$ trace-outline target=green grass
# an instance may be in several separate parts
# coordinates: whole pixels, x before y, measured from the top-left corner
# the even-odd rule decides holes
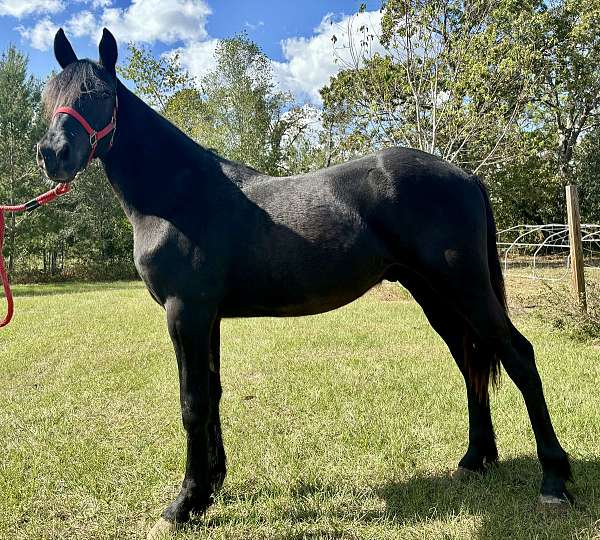
[[[448,478],[466,447],[466,406],[462,380],[441,340],[430,329],[417,305],[391,284],[342,309],[320,316],[292,319],[237,320],[224,322],[222,372],[224,387],[222,414],[229,472],[223,489],[204,520],[198,519],[178,532],[177,539],[327,539],[600,538],[600,347],[571,341],[527,312],[517,313],[516,323],[533,342],[557,432],[573,460],[578,507],[563,516],[540,513],[534,509],[540,477],[533,438],[521,398],[507,377],[492,402],[502,464],[485,477],[456,483]],[[13,325],[0,331],[0,539],[142,539],[178,490],[184,463],[184,437],[180,426],[176,366],[164,322],[164,316],[139,283],[16,286],[17,313]]]

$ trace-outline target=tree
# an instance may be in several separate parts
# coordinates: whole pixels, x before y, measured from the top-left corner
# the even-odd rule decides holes
[[[104,278],[129,277],[136,274],[133,268],[133,231],[112,190],[100,163],[94,161],[77,180],[76,189],[71,191],[68,202],[70,206],[70,218],[64,232],[71,257],[81,262],[86,274]]]
[[[34,145],[43,128],[39,110],[40,93],[41,83],[35,79],[27,76],[28,58],[17,50],[14,46],[10,46],[0,57],[0,199],[8,204],[14,204],[30,194],[43,183],[35,162]],[[14,213],[7,218],[6,248],[8,255],[8,269],[11,274],[14,269],[17,250],[16,242],[19,236],[24,233],[28,225],[26,221],[18,222]]]
[[[540,16],[537,34],[538,46],[543,52],[540,68],[540,83],[535,95],[530,114],[532,123],[538,128],[554,134],[553,151],[557,169],[557,179],[562,187],[574,181],[573,172],[575,151],[582,135],[599,125],[600,117],[600,10],[600,0],[564,0],[550,3],[549,9]]]
[[[220,41],[215,50],[216,67],[201,79],[201,91],[205,98],[202,102],[198,138],[208,146],[217,148],[228,158],[248,164],[260,170],[274,174],[278,173],[282,152],[282,137],[294,122],[296,117],[282,114],[292,105],[291,95],[275,90],[270,59],[244,33],[233,38]]]
[[[357,33],[351,30],[343,47],[350,50],[351,62],[321,92],[327,114],[339,125],[347,146],[372,149],[392,145],[409,146],[433,153],[475,171],[513,159],[514,138],[519,135],[518,122],[533,90],[538,53],[527,36],[539,3],[533,0],[525,2],[481,0],[466,3],[459,0],[389,0],[382,9],[380,41],[384,50],[373,53],[374,30],[363,23]]]
[[[110,267],[112,277],[131,274],[132,233],[98,165],[94,163],[78,178],[70,195],[33,213],[24,215],[8,214],[7,219],[6,247],[8,267],[12,277],[32,276],[36,278],[61,275],[68,260],[81,262],[86,272],[78,277],[102,277],[95,271],[102,266],[104,276],[109,275],[105,268]],[[35,158],[35,144],[48,126],[40,110],[41,82],[27,75],[28,58],[14,47],[9,47],[0,58],[0,200],[4,204],[22,203],[47,190],[49,184],[37,166]],[[43,276],[39,274],[40,264]]]
[[[305,109],[294,106],[292,95],[278,90],[274,81],[270,60],[245,33],[218,42],[215,53],[216,67],[196,82],[181,66],[177,55],[155,59],[148,50],[129,45],[130,55],[127,66],[120,72],[135,83],[137,92],[187,134],[204,146],[215,150],[227,158],[247,164],[266,173],[275,174],[296,172],[295,164],[290,158],[299,147],[293,148],[306,128]]]
[[[600,223],[600,126],[588,132],[575,150],[573,176],[578,180],[581,215],[582,221],[586,223]]]
[[[532,22],[529,35],[540,55],[536,65],[536,84],[522,121],[522,133],[515,159],[489,176],[491,192],[502,219],[507,223],[525,222],[534,223],[561,222],[565,221],[564,186],[570,183],[580,183],[582,217],[589,222],[600,220],[597,192],[600,188],[596,155],[600,108],[600,36],[597,30],[600,24],[600,2],[596,0],[550,2],[536,14]]]
[[[177,92],[194,87],[194,80],[182,68],[177,54],[155,58],[149,49],[129,43],[128,48],[128,57],[126,66],[118,68],[120,74],[134,83],[137,92],[149,105],[162,112],[166,110],[169,99]]]

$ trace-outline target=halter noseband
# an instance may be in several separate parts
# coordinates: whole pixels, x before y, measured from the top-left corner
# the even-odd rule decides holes
[[[99,131],[94,130],[82,115],[77,111],[70,107],[60,107],[55,110],[53,114],[53,118],[59,114],[66,114],[76,119],[88,134],[91,150],[89,157],[86,164],[86,168],[95,156],[98,142],[112,132],[112,135],[110,140],[108,149],[110,150],[112,146],[116,129],[116,119],[118,107],[118,99],[115,94],[115,104],[111,120],[104,128]]]

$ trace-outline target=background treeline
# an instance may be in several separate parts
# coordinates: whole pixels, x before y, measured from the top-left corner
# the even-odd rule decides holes
[[[343,68],[321,92],[323,108],[302,103],[276,85],[270,61],[244,33],[220,42],[215,53],[216,67],[198,81],[183,70],[177,56],[155,58],[148,50],[130,44],[119,74],[144,99],[202,145],[228,157],[274,175],[291,175],[334,164],[391,145],[410,146],[434,153],[482,176],[489,186],[500,227],[521,223],[564,222],[564,185],[579,184],[583,221],[599,223],[600,215],[600,0],[519,1],[389,0],[381,8],[381,25],[348,25],[332,38],[332,51]],[[34,280],[77,278],[101,279],[133,277],[131,228],[121,212],[98,163],[78,177],[76,189],[62,201],[25,217],[8,217],[5,253],[13,279]],[[35,167],[33,147],[46,125],[39,109],[43,82],[28,76],[27,57],[13,46],[0,57],[0,201],[7,204],[23,201],[49,187]]]

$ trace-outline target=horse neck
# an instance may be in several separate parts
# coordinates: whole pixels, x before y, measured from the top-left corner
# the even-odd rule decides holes
[[[215,175],[207,173],[215,168],[215,157],[198,145],[140,99],[119,82],[118,87],[119,110],[117,116],[117,127],[113,147],[102,160],[109,180],[130,220],[141,215],[163,215],[185,196],[200,196],[210,182],[214,182]]]

